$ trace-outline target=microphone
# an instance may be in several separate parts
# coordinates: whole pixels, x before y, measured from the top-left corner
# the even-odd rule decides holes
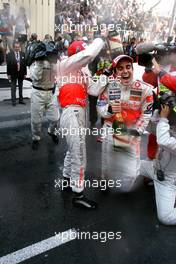
[[[141,43],[143,44],[138,44],[136,47],[136,51],[137,55],[139,55],[151,52],[154,50],[155,50],[156,47],[155,44],[151,43]]]

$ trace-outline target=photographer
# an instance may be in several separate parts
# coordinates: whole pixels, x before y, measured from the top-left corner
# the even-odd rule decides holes
[[[157,142],[159,146],[159,149],[156,160],[154,162],[150,161],[141,161],[140,175],[148,177],[154,179],[155,195],[157,210],[158,219],[164,224],[169,225],[176,225],[176,210],[175,206],[176,196],[176,139],[176,133],[170,129],[169,119],[168,119],[171,112],[170,106],[164,105],[161,108],[160,119],[158,123],[156,132],[157,136]]]
[[[161,66],[159,65],[155,59],[153,59],[152,62],[153,62],[153,66],[152,70],[154,73],[155,74],[159,76],[160,83],[167,87],[169,89],[174,92],[176,92],[176,76],[174,76],[170,73],[165,72],[167,71],[162,70]],[[175,61],[176,63],[176,58]]]
[[[154,99],[153,110],[157,109],[158,105],[158,95],[163,94],[169,91],[169,87],[166,82],[167,77],[161,78],[158,76],[161,70],[161,75],[165,75],[170,77],[175,75],[176,68],[174,65],[176,61],[175,54],[176,51],[175,46],[167,44],[157,44],[155,45],[151,43],[144,43],[137,46],[137,52],[139,55],[139,64],[145,66],[145,71],[142,77],[143,81],[144,81],[150,84],[155,88],[157,88],[156,94],[154,94]],[[158,146],[157,145],[155,132],[156,128],[150,122],[150,134],[148,140],[147,154],[149,159],[154,159],[156,155]],[[155,53],[149,53],[153,51]],[[165,79],[163,83],[163,78]]]

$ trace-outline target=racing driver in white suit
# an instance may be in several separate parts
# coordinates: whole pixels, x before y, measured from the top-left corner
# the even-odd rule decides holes
[[[136,185],[140,167],[140,136],[144,131],[148,124],[152,114],[153,95],[151,86],[143,82],[133,80],[133,59],[126,55],[120,55],[114,59],[112,65],[113,76],[109,77],[109,82],[102,94],[99,97],[97,105],[97,109],[100,116],[104,118],[104,132],[102,148],[102,171],[101,178],[105,180],[113,180],[115,184],[118,180],[118,189],[116,184],[111,187],[120,192],[128,192],[134,189]]]
[[[97,97],[102,92],[102,88],[107,84],[107,78],[104,74],[97,82],[94,82],[88,69],[87,64],[91,62],[98,54],[104,46],[104,42],[101,38],[97,38],[86,48],[84,41],[74,41],[68,49],[68,58],[62,61],[58,65],[58,80],[59,84],[58,95],[58,102],[62,109],[60,124],[61,129],[67,129],[68,133],[66,138],[68,149],[64,162],[63,176],[65,180],[71,188],[74,193],[73,203],[74,205],[90,209],[95,209],[97,205],[94,201],[90,200],[83,194],[86,163],[85,131],[84,131],[86,120],[86,115],[87,93]],[[72,134],[73,128],[76,132]]]

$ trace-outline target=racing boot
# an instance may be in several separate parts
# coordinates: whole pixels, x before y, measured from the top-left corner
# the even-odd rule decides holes
[[[33,140],[32,143],[32,149],[34,150],[38,150],[39,146],[39,140]]]
[[[59,143],[59,139],[58,136],[53,133],[48,132],[48,134],[52,139],[55,144],[58,144]]]
[[[84,192],[79,192],[81,193],[75,193],[75,197],[72,200],[73,205],[76,207],[85,208],[89,210],[96,209],[97,207],[98,206],[96,202],[91,200],[87,198],[86,197],[83,193]]]
[[[70,178],[66,178],[65,176],[63,182],[62,187],[62,191],[71,192],[72,192],[72,189],[70,183]]]

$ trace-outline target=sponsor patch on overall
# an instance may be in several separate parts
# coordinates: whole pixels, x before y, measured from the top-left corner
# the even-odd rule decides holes
[[[146,102],[149,103],[153,102],[153,95],[148,96],[146,98]]]
[[[117,83],[116,82],[112,83],[110,86],[109,84],[108,91],[108,96],[109,102],[112,102],[116,100],[120,100],[121,96],[121,92],[120,88],[119,88]]]
[[[130,92],[130,101],[141,101],[142,93],[142,91],[138,90],[134,90],[133,88]]]
[[[79,103],[86,104],[87,100],[88,99],[76,98],[76,101]]]
[[[139,81],[135,81],[133,87],[136,89],[141,89],[141,82]]]

